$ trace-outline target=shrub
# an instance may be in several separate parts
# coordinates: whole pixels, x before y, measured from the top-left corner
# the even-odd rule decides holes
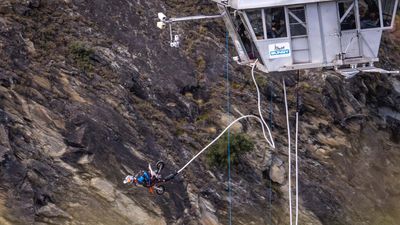
[[[85,70],[89,70],[89,71],[93,69],[93,65],[91,59],[91,58],[94,53],[93,49],[90,48],[83,43],[81,42],[73,42],[69,47],[70,54],[73,60],[78,64],[79,68]]]
[[[248,136],[244,134],[230,134],[230,147],[231,159],[230,157],[231,164],[235,165],[239,164],[241,156],[246,153],[254,150],[254,143],[250,140]],[[207,156],[207,162],[213,166],[222,167],[226,168],[228,165],[228,134],[224,134],[208,151]]]

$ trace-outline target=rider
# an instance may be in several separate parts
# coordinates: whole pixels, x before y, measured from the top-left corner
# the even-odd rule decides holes
[[[172,173],[164,178],[162,178],[160,173],[163,167],[164,167],[164,163],[162,161],[158,161],[160,162],[157,162],[157,170],[153,171],[150,164],[149,163],[148,171],[143,171],[134,176],[130,175],[126,176],[125,180],[122,182],[125,184],[133,184],[137,187],[137,184],[143,185],[145,187],[149,188],[149,193],[154,193],[154,190],[156,190],[158,195],[164,193],[164,187],[158,184],[172,180],[178,174],[178,170],[173,173]]]
[[[152,170],[151,166],[149,163],[148,171],[142,171],[140,176],[135,176],[135,177],[131,175],[127,176],[124,181],[124,184],[129,183],[134,183],[135,185],[139,184],[145,186],[151,186],[151,183],[153,179],[157,177],[156,173]]]

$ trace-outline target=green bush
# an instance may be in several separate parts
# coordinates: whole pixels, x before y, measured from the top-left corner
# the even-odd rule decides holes
[[[236,165],[238,164],[242,155],[253,150],[254,150],[254,143],[250,140],[248,136],[244,134],[230,134],[230,147],[231,159],[230,157],[231,164]],[[226,134],[220,138],[208,151],[207,156],[207,162],[213,166],[222,167],[226,168],[228,165],[228,135]]]
[[[89,71],[93,69],[93,65],[91,59],[90,60],[91,57],[94,53],[93,49],[89,48],[88,46],[81,42],[73,42],[69,47],[70,54],[73,60],[78,64],[79,68],[85,70],[89,70]]]

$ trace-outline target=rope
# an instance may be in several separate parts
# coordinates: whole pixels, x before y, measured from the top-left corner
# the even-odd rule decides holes
[[[175,175],[179,174],[199,156],[205,151],[221,137],[229,128],[239,121],[243,119],[250,118],[257,119],[261,125],[262,131],[264,138],[271,148],[275,149],[275,145],[272,138],[272,135],[268,126],[262,118],[262,114],[260,114],[260,116],[251,115],[247,115],[240,117],[229,124],[219,135],[201,150],[190,160],[180,169],[173,175]],[[254,69],[256,65],[257,61],[255,62],[252,68],[252,72],[253,80],[254,81],[257,88],[258,96],[259,99],[260,95],[257,83],[254,77]],[[271,138],[271,141],[268,140],[265,130],[265,126],[267,129]],[[261,112],[261,109],[259,109],[259,112]],[[260,99],[257,101],[260,102]],[[259,106],[260,108],[260,104],[258,104]]]
[[[286,117],[287,125],[288,143],[288,162],[289,166],[288,171],[288,182],[289,188],[288,186],[289,202],[289,209],[290,221],[290,225],[292,225],[292,202],[291,183],[291,150],[290,152],[291,146],[290,130],[289,117],[287,100],[286,87],[284,77],[283,79],[284,98],[285,104]]]
[[[263,124],[261,120],[258,116],[250,115],[246,115],[241,117],[240,117],[235,120],[228,125],[217,137],[206,146],[199,152],[187,163],[179,170],[178,170],[176,174],[178,174],[180,173],[190,164],[199,156],[213,144],[231,127],[236,123],[241,120],[248,118],[252,118],[257,119],[260,123],[262,127],[263,125]]]
[[[269,213],[269,224],[272,225],[272,181],[273,180],[269,179]],[[273,94],[272,85],[270,85],[270,125],[272,130],[273,128],[273,107],[272,105],[273,101],[273,97],[272,99]],[[272,84],[272,81],[271,82]]]
[[[296,112],[296,126],[295,149],[295,170],[296,170],[295,173],[296,191],[295,196],[296,200],[295,201],[295,225],[298,225],[298,202],[299,204],[298,195],[298,130],[299,116],[299,112]]]
[[[272,148],[275,148],[275,144],[272,137],[272,134],[267,123],[265,121],[262,114],[261,107],[261,100],[259,88],[254,75],[254,70],[256,65],[258,61],[258,59],[257,59],[251,70],[253,82],[254,82],[257,91],[258,107],[259,115],[264,125],[262,128],[263,128],[263,132],[265,135],[264,126],[267,128],[271,142],[266,138],[266,140],[271,147],[272,145]]]
[[[299,204],[298,191],[298,138],[299,110],[299,97],[298,92],[299,74],[299,70],[297,74],[296,93],[296,116],[295,139],[295,225],[298,225],[299,212],[298,211]],[[289,207],[290,225],[294,224],[293,223],[292,202],[291,178],[291,143],[290,130],[289,117],[287,99],[285,80],[283,79],[284,98],[285,102],[286,118],[287,123],[288,139],[288,162],[289,166],[288,171],[288,181]]]
[[[227,148],[228,154],[228,181],[229,201],[229,224],[232,225],[232,200],[231,181],[231,161],[230,142],[230,130],[228,127],[228,144]],[[230,92],[229,73],[229,34],[230,33],[226,32],[226,72],[227,92],[227,106],[228,118],[229,120],[230,110]]]

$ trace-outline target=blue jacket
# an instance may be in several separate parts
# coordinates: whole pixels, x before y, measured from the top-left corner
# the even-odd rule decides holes
[[[145,185],[145,181],[146,182],[148,186],[149,185],[151,184],[151,180],[149,174],[146,172],[144,172],[143,175],[137,178],[138,183],[142,185]]]

